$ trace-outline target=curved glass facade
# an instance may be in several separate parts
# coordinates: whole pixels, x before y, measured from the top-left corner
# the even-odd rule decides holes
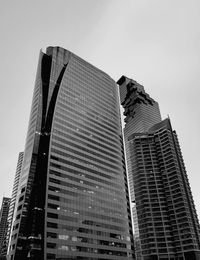
[[[63,259],[133,259],[132,236],[131,222],[127,182],[124,158],[117,87],[115,82],[106,74],[67,50],[57,47],[48,47],[46,54],[41,53],[39,63],[28,132],[18,198],[18,203],[15,213],[10,250],[10,259],[17,259]]]

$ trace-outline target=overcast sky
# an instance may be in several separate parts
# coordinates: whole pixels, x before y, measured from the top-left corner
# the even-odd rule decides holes
[[[18,153],[24,149],[25,140],[27,129],[35,78],[39,53],[41,47],[44,52],[47,46],[60,46],[73,52],[109,74],[113,79],[118,80],[122,74],[132,78],[144,86],[147,93],[159,103],[163,120],[169,113],[173,128],[177,131],[197,210],[200,217],[200,180],[199,161],[200,136],[199,132],[200,126],[199,114],[200,110],[200,75],[199,71],[200,57],[200,0],[194,0],[78,0],[36,0],[32,1],[22,0],[15,1],[7,0],[0,0],[0,71],[1,75],[0,86],[0,116],[1,120],[0,137],[0,203],[3,196],[10,196],[16,168]]]

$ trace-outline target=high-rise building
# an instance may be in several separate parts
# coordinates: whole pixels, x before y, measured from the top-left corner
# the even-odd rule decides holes
[[[11,200],[9,208],[8,217],[8,230],[6,240],[7,240],[7,244],[9,244],[10,234],[11,231],[13,218],[14,212],[16,201],[17,194],[18,190],[19,182],[21,171],[23,159],[23,152],[20,152],[18,158],[18,160],[16,169],[16,173],[15,174],[13,187]]]
[[[133,217],[135,233],[134,236],[135,240],[136,260],[200,260],[200,231],[199,224],[189,183],[176,133],[172,128],[169,117],[162,122],[158,105],[144,90],[144,88],[136,82],[122,75],[118,82],[120,89],[121,103],[124,107],[125,123],[126,121],[124,132],[127,163],[133,210]]]
[[[7,249],[7,242],[6,238],[8,227],[8,214],[10,202],[11,199],[6,197],[3,197],[1,209],[0,214],[0,257],[6,255]]]
[[[46,53],[40,53],[39,61],[28,129],[21,175],[20,178],[9,253],[10,258],[15,260],[32,259],[38,260],[55,259],[83,259],[87,260],[96,259],[119,259],[134,259],[132,244],[132,232],[130,210],[123,146],[119,107],[118,91],[116,83],[106,74],[69,51],[59,47],[48,47]]]

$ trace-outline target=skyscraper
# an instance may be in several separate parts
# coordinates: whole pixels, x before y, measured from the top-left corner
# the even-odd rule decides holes
[[[135,81],[123,76],[118,81],[120,89],[121,102],[124,108],[125,122],[126,122],[124,132],[129,180],[131,191],[131,197],[133,205],[133,216],[135,231],[135,239],[136,259],[141,260],[200,260],[200,230],[197,216],[181,152],[176,133],[172,128],[169,118],[162,121],[158,105],[144,90],[144,88]]]
[[[14,212],[16,200],[17,194],[19,183],[19,182],[21,171],[23,159],[23,152],[20,152],[18,158],[17,166],[16,168],[16,172],[15,174],[13,187],[11,200],[10,203],[8,215],[8,230],[6,240],[7,240],[7,244],[9,243],[11,228],[12,228],[12,224]]]
[[[39,61],[29,123],[21,175],[20,179],[9,254],[11,259],[17,260],[30,259],[91,259],[133,259],[131,220],[123,146],[117,86],[115,82],[106,74],[72,53],[59,47],[48,47],[46,53],[40,53]]]
[[[8,227],[8,220],[7,222],[9,207],[11,198],[3,197],[2,204],[0,212],[0,257],[6,255],[7,249],[7,242],[6,238]]]

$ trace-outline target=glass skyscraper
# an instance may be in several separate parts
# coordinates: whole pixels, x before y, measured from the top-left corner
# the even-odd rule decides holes
[[[8,229],[8,222],[7,217],[8,219],[8,213],[11,199],[6,197],[3,197],[0,213],[0,258],[4,258],[2,257],[6,256],[8,243],[6,242],[8,242],[6,238]]]
[[[14,260],[33,259],[37,260],[52,259],[62,260],[67,259],[108,259],[134,259],[130,210],[120,117],[117,85],[108,75],[72,53],[60,47],[48,47],[46,53],[40,53],[29,124],[15,210],[9,252],[10,259]]]
[[[8,217],[8,228],[6,240],[7,240],[7,244],[9,244],[10,236],[12,225],[13,218],[14,212],[16,201],[17,194],[19,185],[19,181],[22,167],[23,157],[24,153],[22,152],[20,152],[18,156],[18,158],[16,170],[12,192],[12,195],[9,208]]]
[[[129,181],[133,206],[133,217],[135,232],[134,236],[135,240],[136,260],[200,260],[200,231],[199,224],[189,183],[176,133],[172,128],[169,118],[162,121],[158,105],[145,91],[143,87],[135,81],[123,76],[118,81],[120,89],[121,102],[124,108],[125,122],[126,122],[124,132]]]

